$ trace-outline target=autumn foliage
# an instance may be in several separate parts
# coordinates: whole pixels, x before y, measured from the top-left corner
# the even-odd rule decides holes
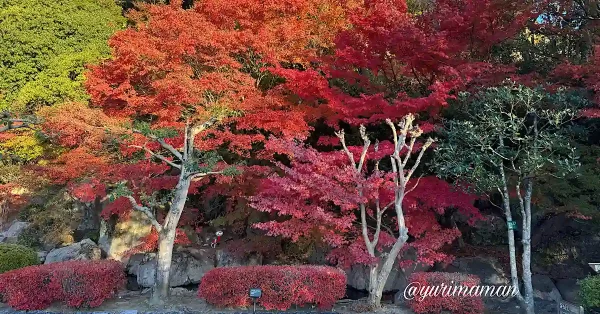
[[[125,285],[125,276],[122,263],[109,260],[102,261],[69,261],[36,266],[29,266],[0,274],[0,294],[5,302],[14,309],[23,310],[37,310],[46,308],[54,302],[61,301],[70,307],[96,307],[100,305],[107,299],[113,297],[118,290]]]
[[[322,266],[246,266],[242,267],[228,267],[216,268],[206,273],[202,279],[199,289],[199,297],[206,299],[209,303],[223,307],[245,307],[251,305],[252,301],[248,296],[249,288],[262,288],[262,296],[256,301],[268,310],[272,309],[283,310],[289,309],[292,305],[301,306],[314,304],[323,309],[331,308],[335,302],[345,296],[346,284],[346,278],[344,273],[337,268]]]
[[[323,241],[335,248],[328,257],[331,261],[344,267],[348,267],[355,263],[372,264],[378,261],[368,255],[360,231],[356,226],[359,222],[356,212],[358,204],[363,203],[373,207],[376,198],[382,205],[387,205],[394,197],[389,174],[384,172],[372,173],[364,177],[357,176],[348,162],[348,157],[342,152],[319,152],[314,149],[291,143],[273,140],[268,144],[281,146],[291,159],[291,166],[278,163],[285,175],[274,174],[263,181],[259,193],[251,199],[251,205],[258,210],[275,214],[281,218],[272,221],[255,224],[256,228],[264,230],[271,236],[281,236],[295,242],[302,238],[310,238]],[[409,235],[413,239],[404,247],[417,249],[419,261],[432,265],[436,261],[448,260],[449,256],[439,251],[442,247],[456,239],[461,234],[457,229],[443,228],[438,222],[436,215],[443,214],[448,207],[456,207],[474,222],[481,216],[473,205],[474,197],[453,189],[449,184],[434,177],[425,177],[420,179],[414,190],[407,195],[403,203]],[[394,222],[395,217],[391,214],[384,216],[384,222],[388,227],[382,229],[377,249],[381,251],[394,244],[397,227]],[[366,159],[375,162],[389,155],[393,145],[388,142],[380,142],[377,152],[371,149]],[[360,147],[348,147],[358,161]],[[374,220],[374,210],[369,209],[367,215]],[[358,192],[359,185],[364,189],[363,196]]]

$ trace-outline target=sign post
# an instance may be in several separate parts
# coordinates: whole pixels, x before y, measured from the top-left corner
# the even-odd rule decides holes
[[[254,305],[253,308],[253,313],[257,312],[256,311],[256,300],[262,296],[262,290],[259,288],[253,288],[249,290],[249,295],[253,300]]]
[[[509,230],[517,230],[517,225],[516,221],[507,221],[508,229]]]

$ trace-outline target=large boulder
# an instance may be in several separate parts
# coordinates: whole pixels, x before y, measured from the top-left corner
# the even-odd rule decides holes
[[[505,244],[507,241],[507,226],[506,221],[502,218],[498,216],[494,215],[485,215],[483,219],[476,222],[473,226],[470,233],[470,242],[476,245],[496,245]]]
[[[580,289],[579,285],[576,279],[562,279],[556,281],[556,287],[560,293],[563,299],[569,302],[576,304],[580,304],[580,294],[579,296]]]
[[[600,227],[587,221],[574,219],[565,214],[550,216],[540,221],[539,225],[535,226],[532,235],[531,243],[535,250],[532,254],[532,272],[537,273],[546,274],[554,280],[567,279],[582,279],[594,273],[588,263],[596,262],[600,260]]]
[[[134,210],[130,215],[128,219],[116,221],[102,221],[101,226],[99,242],[99,245],[109,258],[125,262],[126,256],[126,252],[142,243],[142,239],[150,234],[152,230],[152,225],[146,216],[142,213]]]
[[[545,300],[554,301],[558,302],[562,299],[561,295],[551,278],[545,275],[538,274],[534,274],[532,277],[532,284],[534,292],[534,297]]]
[[[81,241],[64,247],[54,249],[49,252],[45,258],[44,264],[48,264],[57,262],[61,262],[71,260],[96,260],[101,259],[101,250],[91,239],[85,239]]]
[[[496,259],[492,257],[461,257],[456,259],[443,271],[450,272],[456,272],[475,275],[479,277],[482,285],[509,285],[509,276],[504,271]]]
[[[369,283],[369,266],[360,264],[354,264],[350,269],[346,271],[347,281],[347,285],[355,289],[360,290],[367,290]],[[407,278],[401,269],[399,269],[396,264],[390,273],[387,281],[384,287],[384,292],[388,292],[396,290],[402,290],[407,284]]]
[[[218,249],[215,251],[216,259],[216,267],[237,266],[254,266],[263,264],[263,258],[262,254],[258,253],[252,253],[248,255],[242,256],[237,255],[230,252],[226,249]]]
[[[20,235],[29,225],[29,224],[30,223],[21,221],[15,220],[10,226],[7,230],[1,233],[0,234],[0,243],[15,243],[17,242]]]
[[[431,267],[428,265],[418,262],[416,252],[414,249],[409,249],[404,252],[400,260],[407,261],[412,261],[411,265],[404,267],[400,267],[396,261],[389,275],[384,288],[384,292],[396,291],[397,290],[401,291],[404,290],[408,283],[408,278],[414,273],[428,271]],[[356,264],[346,271],[347,279],[347,284],[353,288],[359,290],[367,290],[369,282],[369,268],[365,265]]]
[[[204,256],[194,256],[188,252],[174,252],[172,259],[170,277],[170,287],[176,287],[199,283],[205,273],[214,268],[214,255],[209,250],[205,250]],[[151,287],[154,283],[156,271],[156,253],[146,253],[144,254],[135,254],[129,260],[127,266],[127,272],[137,278],[137,285],[144,287]]]

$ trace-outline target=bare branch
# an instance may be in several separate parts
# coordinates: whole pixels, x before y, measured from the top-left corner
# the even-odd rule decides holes
[[[428,138],[427,142],[422,147],[418,157],[417,158],[417,159],[413,165],[413,166],[409,172],[406,177],[406,182],[408,182],[418,166],[425,152],[431,145],[435,141],[431,138]]]
[[[364,143],[362,152],[359,164],[357,167],[357,171],[360,173],[362,170],[370,144],[370,140],[368,138],[366,134],[366,129],[363,124],[360,127],[360,134],[362,139]]]
[[[203,178],[210,175],[216,175],[223,174],[223,171],[217,171],[213,172],[197,172],[193,173],[188,176],[190,180],[195,181],[201,180]]]
[[[143,213],[147,216],[152,224],[160,234],[161,230],[162,232],[162,226],[158,222],[154,216],[151,210],[147,207],[139,205],[133,196],[129,195],[127,196],[126,196],[129,200],[134,209]]]
[[[166,163],[175,168],[181,169],[181,165],[176,164],[171,161],[167,159],[163,156],[159,154],[155,153],[151,150],[144,146],[132,145],[130,145],[130,147],[139,148],[144,150],[153,156],[161,160]]]
[[[342,145],[344,151],[348,157],[353,167],[356,168],[356,163],[354,159],[353,155],[349,150],[346,144],[345,139],[345,133],[343,129],[334,133],[339,138]]]
[[[421,174],[417,180],[417,181],[412,188],[404,193],[406,195],[416,189],[416,188],[419,184],[420,180],[423,176]]]

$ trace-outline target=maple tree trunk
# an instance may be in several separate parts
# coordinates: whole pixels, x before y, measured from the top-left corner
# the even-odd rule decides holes
[[[151,300],[155,304],[160,304],[167,300],[169,296],[169,290],[170,272],[172,257],[172,253],[176,235],[176,229],[187,199],[190,182],[185,171],[182,171],[179,181],[174,191],[174,195],[170,209],[165,220],[162,232],[159,232],[159,241],[157,257],[157,267],[155,276],[155,284]]]
[[[369,278],[369,293],[367,302],[371,308],[379,308],[383,292],[379,293],[379,285],[378,280],[379,270],[378,272],[379,265],[370,265]]]
[[[157,265],[155,277],[155,285],[152,296],[152,303],[159,304],[166,300],[169,295],[169,287],[170,271],[172,256],[175,232],[159,233],[159,238],[157,258]]]
[[[400,231],[400,236],[395,243],[385,259],[383,264],[381,266],[377,265],[372,265],[370,269],[369,294],[367,302],[370,307],[375,309],[380,307],[384,288],[392,269],[401,250],[408,238],[406,229]]]

